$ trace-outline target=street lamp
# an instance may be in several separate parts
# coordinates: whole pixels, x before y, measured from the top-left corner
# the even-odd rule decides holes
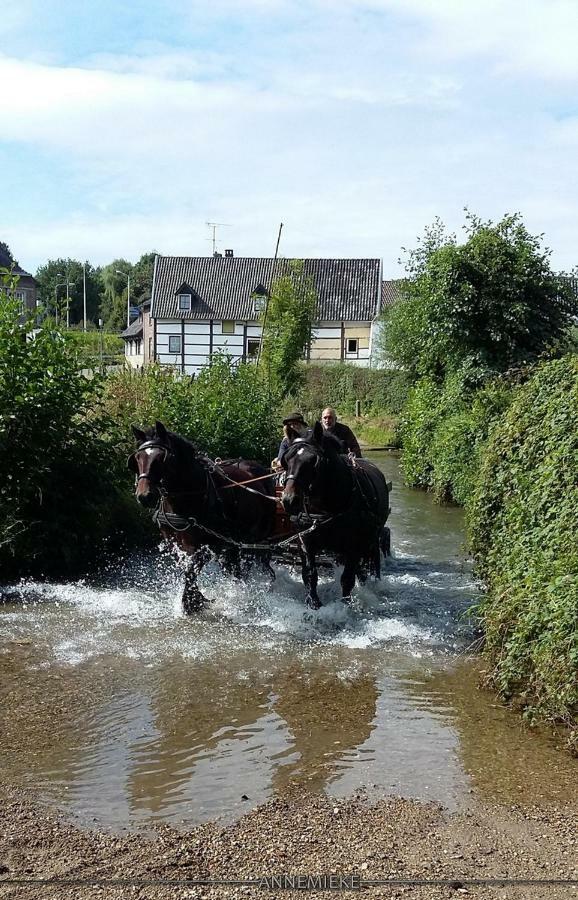
[[[117,274],[121,275],[127,279],[127,329],[130,325],[130,274],[125,272],[121,270],[115,270]]]
[[[69,306],[69,289],[72,284],[68,280],[68,276],[66,276],[67,279],[66,282],[58,283],[55,286],[55,297],[56,317],[56,321],[58,324],[58,302],[57,295],[58,287],[65,286],[66,288],[66,324],[68,329],[70,325]],[[56,277],[65,277],[65,276],[64,273],[56,273]]]

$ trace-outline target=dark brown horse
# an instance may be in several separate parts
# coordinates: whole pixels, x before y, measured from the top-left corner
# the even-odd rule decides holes
[[[229,571],[240,574],[241,549],[251,549],[251,544],[261,544],[273,533],[275,520],[274,481],[267,469],[256,462],[244,460],[227,460],[216,463],[197,450],[193,443],[167,430],[160,421],[154,427],[145,430],[132,426],[138,449],[129,457],[128,466],[136,475],[136,499],[144,506],[155,510],[155,517],[163,536],[192,557],[186,573],[183,606],[187,613],[196,611],[208,603],[197,585],[197,577],[213,551],[220,556]],[[268,564],[267,555],[255,549],[256,554]],[[251,481],[246,487],[237,487],[237,483]]]
[[[343,600],[350,600],[356,577],[364,578],[366,565],[376,577],[380,576],[380,552],[389,553],[389,530],[384,526],[389,514],[389,490],[383,474],[375,465],[364,459],[351,460],[341,452],[340,443],[330,435],[324,435],[322,425],[318,422],[304,437],[296,438],[284,455],[282,462],[287,474],[282,500],[286,510],[291,516],[306,510],[324,514],[327,518],[321,525],[301,536],[303,581],[308,591],[307,602],[316,609],[320,606],[317,590],[318,577],[316,556],[322,549],[344,564],[341,580]]]

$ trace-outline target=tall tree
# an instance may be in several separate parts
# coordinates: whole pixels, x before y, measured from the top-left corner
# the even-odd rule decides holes
[[[15,262],[13,255],[7,243],[0,241],[0,267],[9,269]]]
[[[287,272],[274,282],[263,318],[263,342],[261,358],[261,364],[272,388],[285,396],[299,381],[298,363],[303,357],[311,338],[316,305],[316,292],[312,278],[304,273],[303,261],[299,260],[288,261]]]
[[[137,262],[132,268],[131,279],[131,301],[132,305],[137,306],[141,304],[146,300],[150,299],[152,290],[152,278],[155,258],[157,254],[156,250],[148,253],[143,254]]]
[[[83,294],[83,265],[79,260],[59,258],[55,260],[50,260],[38,269],[36,275],[39,299],[46,310],[53,313],[57,302],[64,319],[66,315],[66,284],[68,281],[69,309],[69,318],[71,326],[82,322],[84,301]],[[99,270],[94,268],[90,263],[86,262],[87,321],[96,325],[101,298],[102,288]]]
[[[408,274],[402,298],[383,314],[382,349],[387,356],[417,377],[430,376],[439,379],[466,363],[491,373],[530,363],[544,355],[555,353],[566,342],[576,309],[576,299],[565,280],[554,274],[549,261],[550,251],[542,247],[541,238],[530,235],[517,214],[505,216],[499,223],[485,222],[468,212],[466,226],[467,240],[461,245],[437,220],[414,251],[409,252],[407,266]]]
[[[126,328],[127,318],[127,278],[118,273],[132,274],[132,264],[123,258],[118,258],[102,268],[101,277],[103,288],[101,307],[101,315],[107,330],[120,331]]]

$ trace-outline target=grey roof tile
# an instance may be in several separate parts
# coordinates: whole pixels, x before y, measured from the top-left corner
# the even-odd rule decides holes
[[[382,281],[382,308],[392,306],[402,295],[403,284],[405,279],[391,279]]]
[[[219,319],[238,319],[253,322],[256,318],[252,295],[258,287],[268,289],[273,281],[287,271],[289,260],[274,260],[270,258],[216,257],[168,257],[158,256],[156,264],[151,312],[154,318]],[[312,276],[318,296],[317,321],[372,321],[377,314],[380,295],[381,262],[377,259],[305,259],[304,273]],[[200,299],[193,298],[191,310],[178,310],[177,290],[184,283],[190,286]]]
[[[143,322],[141,316],[133,322],[123,331],[121,332],[120,337],[127,339],[142,337],[143,331]]]

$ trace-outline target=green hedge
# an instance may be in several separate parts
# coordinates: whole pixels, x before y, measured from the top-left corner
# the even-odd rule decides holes
[[[466,369],[449,375],[441,385],[430,378],[423,378],[411,389],[407,404],[401,418],[399,433],[403,449],[402,465],[407,484],[432,490],[438,501],[465,504],[472,493],[480,463],[480,455],[493,424],[512,399],[513,387],[506,379],[496,378],[478,388],[470,371]]]
[[[563,721],[576,727],[578,704],[578,466],[578,355],[541,365],[528,383],[519,388],[511,407],[500,422],[483,453],[478,480],[468,508],[470,540],[480,573],[488,588],[479,610],[486,632],[486,650],[493,664],[492,681],[504,698],[518,698],[530,716],[537,715],[551,721]]]
[[[302,383],[285,404],[296,406],[314,417],[319,417],[323,408],[328,405],[335,406],[340,416],[354,416],[356,401],[360,401],[362,416],[372,416],[384,413],[391,415],[398,415],[406,403],[409,387],[409,382],[406,374],[399,370],[366,368],[344,363],[321,365],[303,364],[302,373]]]

